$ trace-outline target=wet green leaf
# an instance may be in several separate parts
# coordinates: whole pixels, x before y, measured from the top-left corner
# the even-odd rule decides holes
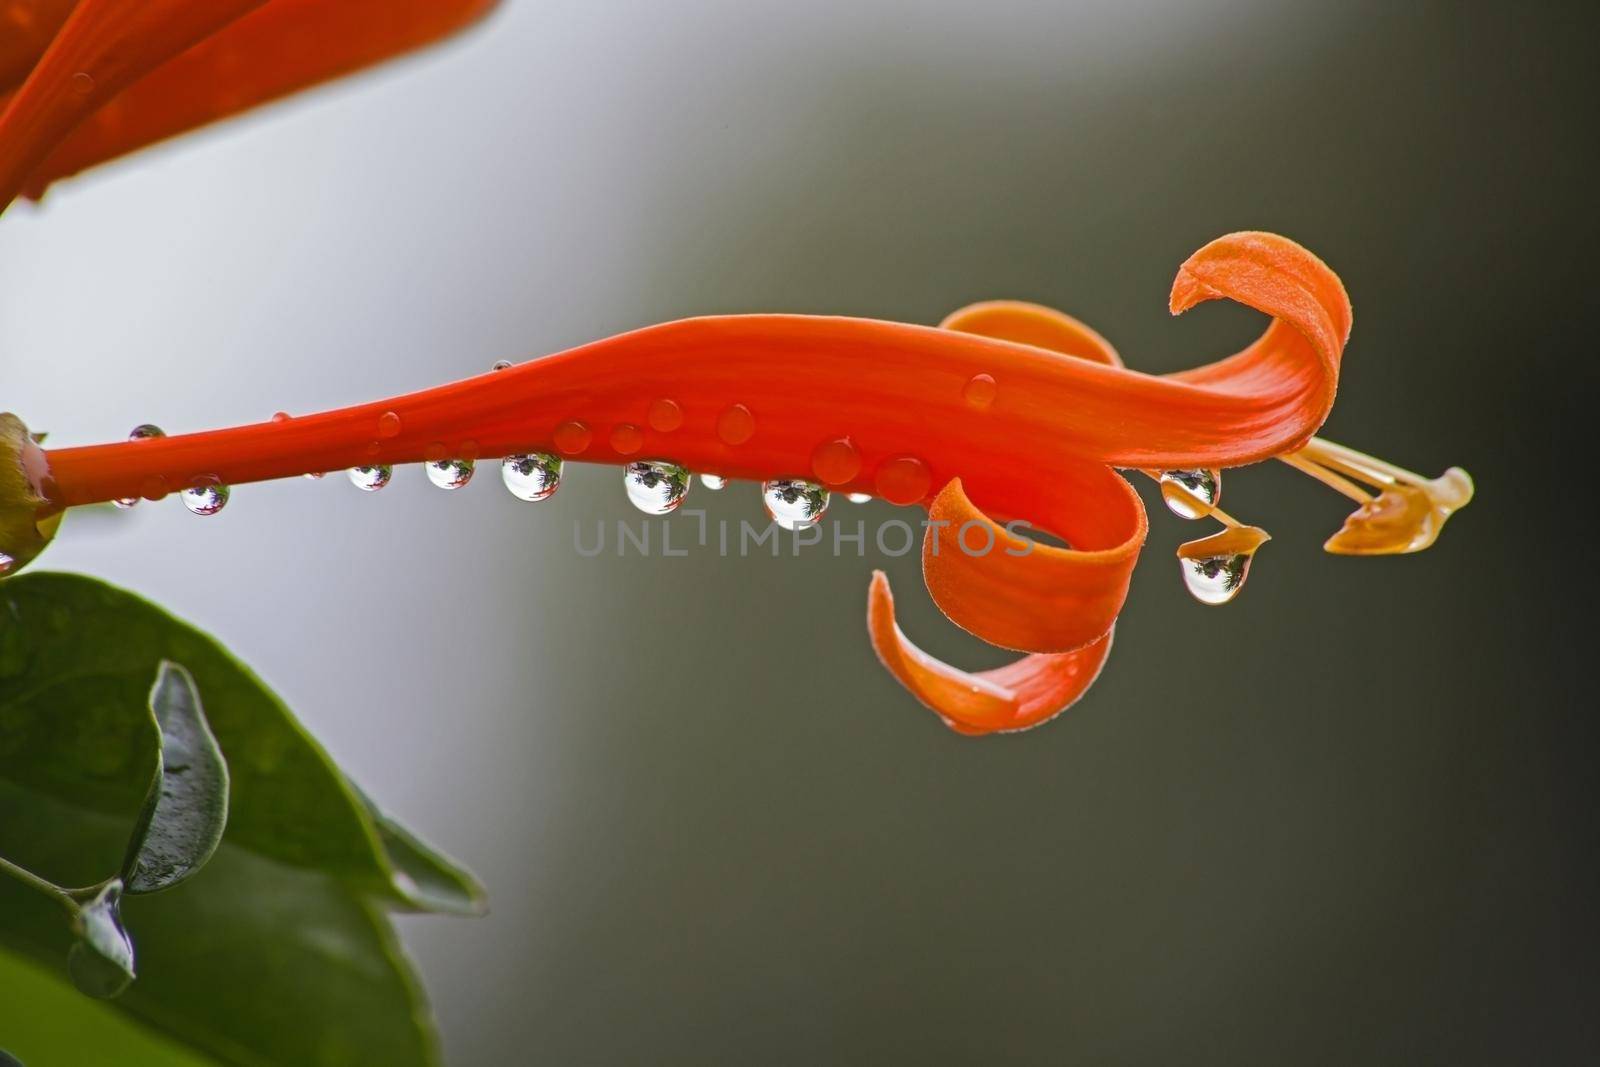
[[[471,876],[375,808],[295,721],[278,698],[211,638],[129,593],[77,576],[36,572],[0,584],[0,854],[61,885],[91,884],[120,868],[143,826],[139,857],[165,832],[167,792],[151,801],[149,782],[173,763],[157,763],[157,749],[187,731],[184,760],[205,749],[194,727],[208,722],[230,779],[226,832],[210,861],[161,893],[125,896],[122,915],[138,946],[139,978],[112,1005],[187,1046],[227,1062],[335,1067],[371,1064],[420,1065],[436,1062],[436,1042],[425,1002],[384,913],[385,908],[480,912],[483,894]],[[0,878],[0,948],[20,953],[64,979],[60,961],[73,942],[56,901],[10,879]],[[150,701],[147,688],[163,661],[182,665],[192,683],[192,695],[177,671],[166,671]],[[189,845],[206,835],[184,830]]]
[[[101,999],[119,996],[135,978],[133,945],[121,921],[120,906],[123,886],[120,880],[114,880],[82,903],[73,925],[78,938],[68,951],[68,967],[73,983],[87,995]]]
[[[207,723],[193,680],[181,666],[163,661],[151,693],[149,706],[159,731],[160,747],[149,793],[132,836],[122,871],[128,893],[147,893],[170,888],[191,875],[209,859],[221,840],[227,820],[229,787],[227,765]]]
[[[426,1003],[382,909],[337,878],[273,861],[229,843],[230,834],[203,869],[167,892],[122,898],[123,920],[138,943],[138,977],[112,1005],[178,1043],[227,1063],[305,1067],[423,1067],[436,1062],[436,1039]],[[22,855],[32,870],[52,871],[72,864],[85,850],[96,857],[116,856],[127,833],[128,821],[78,808],[0,780],[0,852]],[[9,879],[0,879],[0,944],[64,979],[60,962],[73,938],[54,902]],[[64,1043],[55,1050],[61,1064],[120,1063],[67,1054],[74,1047]],[[5,1020],[8,991],[0,985],[0,1021]]]
[[[153,726],[144,705],[151,677],[162,660],[183,664],[203,700],[206,719],[225,758],[232,784],[228,824],[228,842],[286,864],[322,870],[409,908],[473,913],[482,910],[483,891],[469,873],[377,814],[270,688],[212,638],[135,595],[84,576],[37,571],[0,583],[0,777],[107,813],[137,811],[153,773]],[[81,872],[81,882],[99,881],[108,870]]]

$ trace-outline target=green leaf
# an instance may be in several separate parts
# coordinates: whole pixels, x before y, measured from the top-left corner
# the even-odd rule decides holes
[[[164,892],[124,897],[123,916],[139,947],[139,979],[112,1005],[186,1046],[231,1063],[339,1067],[360,1064],[424,1065],[436,1062],[436,1041],[425,1002],[384,913],[385,908],[481,912],[484,895],[471,876],[375,808],[296,722],[278,698],[211,638],[129,593],[77,576],[36,572],[0,584],[0,853],[57,884],[92,884],[119,867],[144,817],[148,845],[166,820],[161,797],[148,804],[163,736],[208,721],[231,780],[226,831],[210,862]],[[19,952],[58,974],[72,939],[56,901],[12,879],[0,878],[0,948]],[[163,661],[183,665],[198,698],[190,721],[181,676],[168,673],[147,700],[148,683]],[[85,1056],[71,1062],[122,1062]]]
[[[146,803],[135,826],[122,872],[128,894],[147,893],[173,887],[195,872],[211,857],[221,840],[227,820],[229,786],[227,765],[209,728],[192,677],[180,666],[163,660],[148,703],[159,732],[160,748]]]
[[[183,1049],[136,1021],[113,1003],[90,1001],[58,977],[59,962],[48,968],[0,951],[0,1005],[26,1005],[26,1011],[0,1008],[0,1040],[17,1061],[36,1067],[74,1067],[115,1063],[116,1067],[212,1067],[217,1060]],[[0,1067],[8,1062],[0,1055]]]
[[[212,638],[135,595],[86,577],[37,571],[0,583],[0,777],[107,813],[137,810],[153,773],[151,717],[143,711],[149,678],[163,659],[184,665],[204,701],[206,718],[226,759],[232,784],[227,840],[281,863],[325,871],[409,908],[474,913],[482,911],[484,891],[464,870],[408,834],[393,832],[265,684]],[[82,872],[82,882],[99,881],[105,870]]]
[[[437,1062],[437,1041],[425,1001],[381,908],[337,878],[270,860],[229,843],[230,833],[209,863],[188,880],[162,893],[122,898],[123,918],[138,942],[139,977],[112,1005],[173,1040],[223,1062],[259,1066],[360,1067],[370,1064],[423,1067]],[[24,853],[31,869],[51,871],[86,851],[97,857],[116,855],[127,832],[128,820],[94,813],[0,780],[0,851]],[[59,905],[11,880],[0,880],[0,944],[57,973],[72,936],[60,919]],[[53,1051],[63,1063],[121,1062],[64,1054],[75,1051],[70,1045]]]
[[[92,997],[107,999],[120,995],[134,981],[134,953],[131,941],[121,922],[120,903],[123,887],[120,880],[114,879],[81,904],[74,922],[77,939],[68,952],[68,967],[74,984],[83,992]]]

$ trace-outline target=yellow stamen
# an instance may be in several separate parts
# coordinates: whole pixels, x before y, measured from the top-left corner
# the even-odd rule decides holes
[[[1475,491],[1472,480],[1465,470],[1453,466],[1436,479],[1427,479],[1417,473],[1338,444],[1315,436],[1301,451],[1280,456],[1282,460],[1361,504],[1323,548],[1332,553],[1358,555],[1398,554],[1419,551],[1433,544],[1449,516],[1471,501]],[[1351,478],[1380,490],[1375,497],[1365,492]]]

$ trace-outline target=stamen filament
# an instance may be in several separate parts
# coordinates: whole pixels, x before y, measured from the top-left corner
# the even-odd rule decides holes
[[[1371,500],[1372,496],[1352,481],[1312,460],[1306,458],[1306,452],[1310,452],[1310,447],[1300,452],[1284,454],[1278,457],[1282,461],[1319,481],[1356,502],[1364,504]]]
[[[1314,436],[1302,452],[1320,463],[1343,470],[1362,480],[1388,486],[1396,481],[1421,486],[1427,485],[1431,480],[1414,472],[1332,441]]]

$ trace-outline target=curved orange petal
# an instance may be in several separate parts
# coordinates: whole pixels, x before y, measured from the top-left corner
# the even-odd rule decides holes
[[[1124,365],[1115,348],[1101,335],[1083,322],[1058,310],[1030,302],[1003,300],[991,300],[968,305],[949,314],[939,325],[943,329],[980,335],[1046,349],[1092,362],[1117,367]]]
[[[22,84],[10,97],[0,118],[0,208],[12,201],[30,174],[73,128],[143,75],[265,1],[261,0],[214,0],[203,4],[190,0],[79,0]]]
[[[1069,653],[1030,656],[998,669],[970,673],[954,668],[926,654],[906,637],[895,621],[893,598],[886,578],[881,571],[875,572],[869,589],[868,625],[873,648],[886,668],[910,692],[958,732],[969,735],[1017,731],[1039,725],[1070,707],[1093,684],[1104,664],[1113,639],[1110,631],[1085,647]]]
[[[17,119],[0,122],[0,145],[8,159],[0,169],[0,204],[23,188],[36,197],[54,180],[136,149],[432,42],[483,16],[496,0],[223,0],[217,3],[171,0],[83,0],[49,50],[62,56],[43,58],[15,99],[21,100]],[[63,0],[46,0],[26,40],[0,44],[0,89],[15,83],[31,65],[65,15]],[[82,70],[95,80],[92,91],[81,95],[69,79]],[[140,12],[136,26],[117,22],[131,9]],[[116,50],[102,55],[97,43],[112,43]]]

